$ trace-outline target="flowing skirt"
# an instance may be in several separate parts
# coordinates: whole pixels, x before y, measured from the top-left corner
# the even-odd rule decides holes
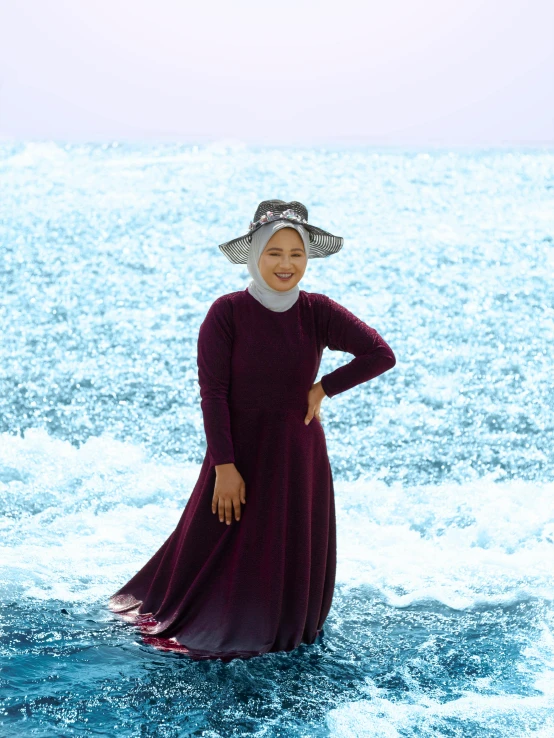
[[[180,651],[195,659],[219,658],[225,661],[279,651],[291,651],[302,643],[312,644],[321,632],[332,603],[336,565],[336,531],[333,481],[323,427],[315,417],[306,427],[303,411],[252,409],[231,414],[236,466],[245,481],[246,503],[241,505],[241,518],[227,526],[211,509],[216,473],[206,453],[197,482],[175,529],[149,561],[109,599],[108,608],[139,628],[146,642],[158,648]]]

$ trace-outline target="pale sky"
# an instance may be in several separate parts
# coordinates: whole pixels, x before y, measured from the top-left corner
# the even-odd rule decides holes
[[[336,0],[281,0],[271,3],[249,0],[179,2],[163,0],[0,0],[0,140],[98,141],[103,140],[170,140],[202,143],[215,140],[237,140],[253,143],[286,144],[487,145],[554,144],[554,0]]]

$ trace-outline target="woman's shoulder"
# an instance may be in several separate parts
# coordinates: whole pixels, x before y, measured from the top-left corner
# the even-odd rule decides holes
[[[219,309],[231,308],[232,306],[241,302],[246,294],[246,290],[238,290],[232,292],[221,295],[214,299],[209,309],[214,308]]]
[[[316,292],[307,292],[301,289],[301,294],[303,294],[305,302],[311,307],[315,309],[322,309],[327,310],[339,304],[326,295],[327,294]]]
[[[322,293],[311,292],[305,294],[306,301],[313,312],[324,325],[328,325],[330,321],[349,322],[353,320],[357,321],[359,320],[352,311],[326,294]]]
[[[205,310],[205,313],[200,326],[200,337],[207,332],[214,331],[219,335],[224,335],[230,338],[233,334],[234,316],[234,311],[237,301],[242,300],[241,291],[237,291],[217,296]]]
[[[214,299],[207,309],[205,317],[211,319],[216,318],[227,320],[232,319],[234,309],[244,301],[246,293],[245,289],[235,291],[221,295]]]

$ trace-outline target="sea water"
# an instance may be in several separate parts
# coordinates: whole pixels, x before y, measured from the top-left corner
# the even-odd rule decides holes
[[[554,153],[552,149],[415,150],[368,148],[261,148],[230,141],[205,145],[108,143],[87,145],[35,142],[0,145],[1,340],[0,345],[1,648],[2,736],[284,736],[288,738],[509,737],[554,735],[554,285]],[[250,278],[244,265],[232,265],[216,246],[246,232],[259,200],[302,200],[313,223],[346,239],[340,254],[310,261],[300,288],[330,295],[380,332],[394,350],[398,362],[392,371],[322,403],[323,419],[337,492],[338,560],[335,596],[321,642],[291,652],[229,662],[199,662],[143,644],[140,633],[106,609],[106,599],[144,564],[174,529],[195,483],[205,448],[196,366],[196,340],[205,312],[219,295],[245,288]],[[350,360],[352,355],[326,350],[319,376]]]

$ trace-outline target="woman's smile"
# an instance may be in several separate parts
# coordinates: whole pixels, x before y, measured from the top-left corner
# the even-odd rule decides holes
[[[276,230],[267,243],[258,260],[258,267],[261,277],[270,288],[282,292],[287,292],[295,288],[305,272],[307,264],[307,256],[301,234],[292,227],[283,227]]]

